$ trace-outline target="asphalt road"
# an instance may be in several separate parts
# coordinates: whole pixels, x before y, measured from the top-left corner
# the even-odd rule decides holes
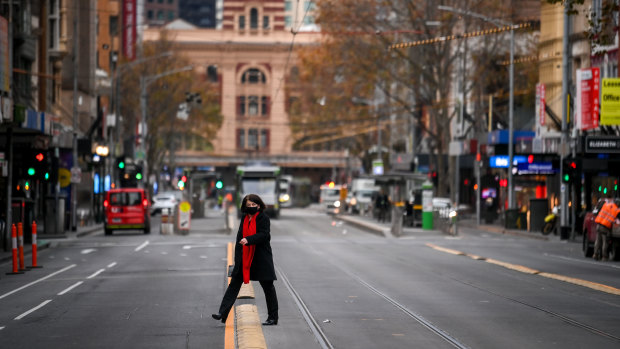
[[[272,221],[272,244],[278,277],[276,284],[280,308],[279,325],[262,328],[268,348],[556,348],[616,348],[620,346],[620,296],[612,293],[620,288],[619,263],[594,262],[581,256],[579,244],[500,235],[462,228],[459,237],[451,237],[435,232],[426,232],[400,238],[386,238],[365,232],[313,209],[285,209],[280,219]],[[224,348],[224,325],[209,318],[218,306],[225,288],[226,245],[233,237],[221,232],[222,219],[194,221],[192,234],[185,236],[160,235],[156,221],[151,235],[125,231],[106,238],[102,231],[74,240],[59,241],[53,247],[40,252],[38,262],[45,267],[22,275],[8,276],[9,263],[0,266],[0,347],[43,348]],[[248,301],[257,305],[261,319],[266,319],[266,308],[260,285],[253,283],[257,299]]]

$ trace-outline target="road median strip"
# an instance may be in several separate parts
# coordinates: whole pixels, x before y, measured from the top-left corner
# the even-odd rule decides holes
[[[562,275],[544,272],[520,265],[505,262],[459,251],[442,247],[431,243],[427,243],[426,246],[441,252],[452,254],[452,255],[465,256],[475,260],[480,260],[512,270],[532,275],[535,275],[560,281],[593,289],[598,291],[616,295],[620,295],[620,289],[610,286],[586,280],[566,276]]]

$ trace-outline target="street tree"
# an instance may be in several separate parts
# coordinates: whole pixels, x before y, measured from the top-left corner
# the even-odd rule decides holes
[[[206,79],[206,75],[194,70],[167,75],[154,80],[152,77],[189,66],[189,60],[179,55],[175,50],[173,41],[169,39],[167,32],[163,30],[158,40],[143,43],[140,49],[143,57],[164,57],[148,60],[148,63],[134,65],[122,78],[122,115],[126,116],[123,127],[127,142],[136,146],[136,133],[138,121],[141,117],[140,100],[140,81],[142,77],[149,82],[147,88],[147,137],[139,141],[146,142],[146,157],[149,174],[159,174],[166,165],[171,171],[175,169],[174,154],[176,150],[185,150],[208,151],[214,149],[211,142],[222,123],[219,101],[219,91]],[[191,108],[187,120],[177,119],[178,106],[186,101],[189,92],[193,97],[189,104]],[[172,54],[166,56],[167,51]]]
[[[453,138],[452,130],[459,111],[458,82],[461,76],[465,76],[467,92],[477,90],[486,94],[498,91],[487,91],[494,74],[485,70],[490,59],[498,60],[507,51],[508,41],[500,35],[465,46],[465,40],[431,40],[494,26],[480,20],[437,10],[437,1],[355,0],[318,0],[316,20],[324,35],[320,45],[299,48],[300,66],[299,81],[288,90],[293,134],[299,148],[336,141],[343,142],[353,155],[361,157],[366,165],[377,155],[369,152],[377,142],[377,127],[383,129],[382,146],[388,145],[387,125],[395,132],[401,131],[408,139],[409,125],[413,123],[421,136],[413,146],[416,153],[425,152],[431,156],[430,169],[439,172],[438,195],[445,196],[454,177],[454,162],[447,162],[448,145]],[[501,2],[488,0],[453,0],[444,4],[501,19],[510,14]],[[421,42],[421,44],[403,49],[387,50],[391,45],[404,42]],[[481,115],[470,116],[473,122],[484,117],[483,108],[477,108]],[[468,57],[465,73],[460,68],[464,57]],[[508,88],[506,77],[503,88]],[[384,164],[388,156],[384,151]]]

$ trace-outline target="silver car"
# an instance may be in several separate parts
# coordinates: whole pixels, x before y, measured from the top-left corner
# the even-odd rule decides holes
[[[180,191],[171,191],[167,192],[163,192],[158,194],[154,196],[153,200],[153,204],[151,206],[151,215],[154,215],[158,213],[161,213],[162,209],[170,209],[172,213],[172,211],[182,200],[183,193]]]

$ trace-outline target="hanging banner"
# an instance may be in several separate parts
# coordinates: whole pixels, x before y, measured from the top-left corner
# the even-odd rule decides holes
[[[0,17],[0,91],[8,92],[10,87],[9,85],[10,79],[9,54],[8,21],[4,17]]]
[[[133,61],[136,57],[136,48],[137,28],[136,24],[137,18],[136,0],[123,0],[122,37],[122,53],[128,60]]]
[[[604,125],[613,126],[620,125],[620,78],[604,78],[602,81],[602,89],[600,125]]]
[[[546,112],[545,110],[546,106],[546,102],[545,98],[546,90],[545,85],[539,82],[536,86],[536,116],[538,121],[539,126],[545,126],[546,122]]]
[[[600,75],[600,68],[587,68],[585,69],[577,69],[576,74],[577,81],[576,86],[575,113],[575,127],[579,130],[587,130],[597,128],[599,124],[599,114],[600,106],[599,97]]]

